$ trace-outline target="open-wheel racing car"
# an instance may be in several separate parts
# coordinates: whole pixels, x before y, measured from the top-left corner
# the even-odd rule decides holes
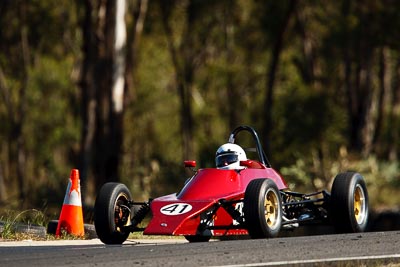
[[[94,222],[97,235],[104,244],[122,244],[133,231],[144,231],[143,235],[169,235],[184,236],[189,242],[208,242],[212,236],[219,237],[237,235],[248,235],[252,238],[269,238],[277,236],[281,230],[295,228],[309,223],[331,224],[338,233],[361,232],[365,230],[368,218],[368,195],[365,181],[359,173],[353,172],[340,173],[335,177],[330,194],[327,190],[306,194],[291,191],[280,174],[272,168],[263,150],[256,131],[248,126],[239,126],[230,133],[228,142],[218,149],[216,155],[217,168],[207,168],[195,170],[196,161],[185,161],[185,166],[194,170],[195,174],[187,180],[180,192],[149,200],[142,203],[134,202],[127,187],[120,183],[107,183],[102,186],[95,201],[95,217]],[[255,144],[254,151],[258,158],[254,160],[247,159],[244,150],[235,143],[237,135],[245,131],[250,134]],[[139,225],[150,212],[151,218],[147,226],[140,229]]]

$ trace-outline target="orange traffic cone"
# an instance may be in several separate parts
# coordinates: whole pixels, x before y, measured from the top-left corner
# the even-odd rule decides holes
[[[57,227],[56,232],[56,236],[60,236],[61,232],[65,231],[69,234],[77,236],[84,236],[84,227],[83,218],[81,197],[80,188],[79,171],[76,169],[72,169],[69,182],[63,204]]]

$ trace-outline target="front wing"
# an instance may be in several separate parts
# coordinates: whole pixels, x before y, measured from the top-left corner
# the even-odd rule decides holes
[[[230,195],[223,199],[201,200],[196,200],[184,201],[177,198],[176,193],[155,199],[151,203],[152,219],[144,231],[144,235],[181,235],[185,236],[196,235],[218,236],[229,235],[247,235],[248,233],[244,226],[242,207],[243,207],[243,193],[240,194]]]

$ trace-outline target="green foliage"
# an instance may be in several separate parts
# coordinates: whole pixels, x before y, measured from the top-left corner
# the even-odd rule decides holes
[[[47,212],[34,209],[31,209],[22,211],[10,210],[5,210],[0,212],[0,220],[3,224],[2,230],[0,233],[0,239],[11,240],[33,239],[34,240],[51,240],[57,238],[67,240],[73,240],[89,238],[88,233],[82,237],[69,234],[64,230],[61,230],[61,233],[59,237],[55,237],[54,235],[48,234],[45,236],[34,232],[28,232],[24,227],[24,230],[17,230],[18,226],[32,226],[39,227],[37,226],[47,227],[49,221]]]
[[[297,3],[296,9],[285,33],[276,75],[273,95],[271,140],[270,144],[272,165],[283,173],[291,188],[320,189],[330,186],[331,179],[339,172],[350,169],[358,171],[366,177],[374,205],[396,205],[397,197],[390,197],[399,187],[399,139],[397,138],[400,121],[397,102],[399,48],[398,27],[400,6],[392,1],[342,2],[309,1]],[[60,207],[70,169],[79,164],[83,129],[88,125],[81,125],[83,109],[79,74],[83,67],[83,35],[80,23],[84,20],[84,5],[78,2],[34,1],[4,1],[0,3],[0,69],[4,75],[4,84],[0,88],[0,171],[7,189],[7,199],[2,201],[11,206],[18,205],[17,195],[20,189],[17,184],[15,127],[19,119],[22,123],[22,140],[25,158],[24,180],[29,193],[26,202],[35,207]],[[176,47],[180,66],[193,66],[190,88],[194,125],[192,140],[197,167],[213,167],[216,149],[227,140],[233,124],[247,124],[255,127],[264,141],[265,101],[272,50],[284,20],[290,1],[241,1],[192,1],[193,7],[187,14],[189,1],[169,1],[167,5],[173,43]],[[121,181],[127,183],[137,200],[177,191],[191,174],[186,172],[182,165],[184,147],[182,143],[180,109],[176,73],[163,24],[159,1],[150,1],[133,73],[134,86],[126,92],[121,170]],[[370,88],[371,95],[369,125],[381,127],[370,152],[350,151],[351,157],[344,153],[350,145],[351,116],[349,87],[356,86],[369,70]],[[382,126],[377,126],[377,96],[381,85],[379,53],[382,49],[388,51],[385,73],[386,88]],[[96,191],[88,186],[88,199],[94,200]],[[102,32],[91,32],[94,40],[102,40]],[[134,21],[133,13],[130,9],[126,18],[129,23]],[[192,41],[190,49],[184,50],[186,38]],[[366,54],[370,55],[370,71],[364,59]],[[364,71],[346,77],[346,72],[360,70]],[[23,45],[27,45],[28,58],[24,58]],[[231,122],[233,110],[237,118]],[[27,43],[23,44],[24,33],[27,37]],[[188,36],[183,33],[191,26]],[[390,153],[395,160],[387,160]],[[130,23],[128,31],[134,31]]]
[[[394,207],[398,206],[398,200],[397,193],[400,188],[400,169],[398,161],[391,162],[378,160],[375,156],[371,155],[365,159],[353,162],[349,162],[348,168],[352,170],[356,170],[362,174],[366,180],[369,193],[371,206],[376,207]]]
[[[18,213],[15,211],[7,210],[9,211],[3,211],[0,217],[0,221],[4,223],[3,230],[0,234],[0,238],[5,239],[15,239],[16,237],[15,228],[17,224],[23,223],[29,225],[33,225],[46,226],[46,218],[43,212],[34,209],[30,209]]]
[[[307,191],[311,192],[315,190],[321,190],[326,189],[329,191],[334,178],[338,173],[349,171],[354,171],[360,173],[365,178],[369,195],[370,202],[370,206],[375,209],[393,207],[398,206],[398,201],[397,192],[400,188],[400,169],[398,161],[379,161],[376,157],[372,155],[364,159],[355,158],[348,155],[346,150],[342,147],[340,153],[337,158],[328,157],[323,161],[324,170],[320,171],[317,163],[303,158],[299,158],[294,164],[281,168],[281,172],[288,183],[289,188],[296,191]]]

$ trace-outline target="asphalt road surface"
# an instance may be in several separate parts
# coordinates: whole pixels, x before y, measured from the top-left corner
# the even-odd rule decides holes
[[[274,238],[275,239],[214,241],[206,243],[188,243],[182,239],[156,240],[128,240],[122,245],[115,245],[109,246],[101,244],[99,240],[60,241],[30,242],[0,242],[0,266],[106,266],[262,266],[285,266],[289,265],[316,266],[338,265],[345,266],[378,266],[383,265],[400,266],[400,231],[393,231],[389,232],[381,232],[339,235],[328,235]]]

